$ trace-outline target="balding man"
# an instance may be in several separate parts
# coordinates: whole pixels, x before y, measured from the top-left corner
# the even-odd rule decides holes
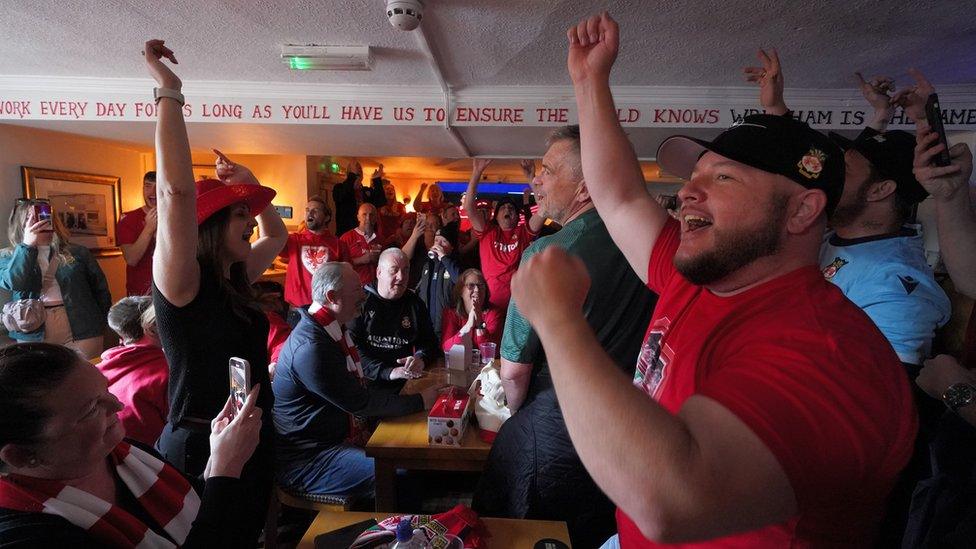
[[[340,240],[347,246],[352,264],[358,275],[363,286],[371,284],[375,281],[377,262],[382,246],[377,233],[378,211],[374,204],[364,203],[359,206],[357,216],[359,225],[341,235]]]
[[[389,248],[381,253],[376,271],[377,281],[376,286],[366,286],[367,295],[361,316],[355,320],[350,329],[354,341],[362,359],[363,369],[366,377],[380,385],[389,385],[388,381],[395,381],[394,387],[403,385],[403,380],[419,376],[428,361],[441,356],[440,346],[433,329],[427,308],[414,291],[408,289],[409,260],[399,248]]]

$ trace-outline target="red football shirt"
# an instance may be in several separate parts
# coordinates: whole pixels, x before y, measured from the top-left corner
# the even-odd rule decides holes
[[[350,259],[360,257],[368,252],[373,245],[380,246],[381,242],[379,237],[375,232],[372,238],[368,239],[355,228],[343,234],[340,239],[348,248],[349,255]],[[362,265],[352,265],[359,276],[361,282],[364,286],[374,283],[376,278],[377,263],[374,262]]]
[[[128,296],[139,295],[149,295],[152,278],[152,257],[154,252],[155,242],[154,237],[147,247],[140,261],[134,266],[126,265],[126,292]],[[125,245],[135,243],[145,226],[146,213],[143,208],[124,213],[118,222],[116,228],[116,237],[118,245]]]
[[[490,294],[489,303],[503,311],[507,310],[511,296],[510,283],[520,263],[522,253],[538,235],[530,231],[527,225],[523,224],[507,231],[501,229],[496,223],[492,223],[483,233],[474,232],[475,238],[480,238],[479,248],[482,268]]]
[[[316,234],[306,229],[299,232],[289,234],[288,239],[279,256],[287,260],[288,266],[286,273],[284,299],[295,308],[311,304],[311,276],[323,263],[331,261],[349,261],[350,257],[348,249],[344,243],[327,231],[322,234]]]
[[[648,269],[648,288],[661,294],[639,356],[634,384],[674,414],[692,394],[704,395],[724,406],[751,428],[777,458],[789,479],[798,504],[798,514],[786,522],[715,540],[678,545],[682,547],[868,547],[876,536],[887,495],[910,456],[918,424],[907,377],[891,347],[872,322],[811,264],[734,296],[720,297],[689,282],[675,270],[672,260],[679,243],[678,223],[670,220],[657,240]],[[622,548],[659,546],[644,538],[627,515],[618,508],[618,529]]]
[[[125,408],[119,413],[120,420],[125,428],[127,436],[148,445],[155,444],[167,421],[168,409],[167,393],[169,368],[163,350],[159,347],[144,343],[136,343],[129,345],[122,345],[108,349],[101,354],[102,360],[96,366],[107,379],[109,391],[121,401]]]

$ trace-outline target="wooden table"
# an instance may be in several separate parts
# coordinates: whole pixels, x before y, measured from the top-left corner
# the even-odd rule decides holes
[[[489,539],[489,546],[494,549],[525,548],[530,549],[540,539],[556,539],[570,546],[568,531],[565,522],[486,518],[482,518],[483,522],[491,535]],[[372,518],[378,521],[385,519],[390,515],[381,513],[339,512],[320,511],[297,547],[301,549],[314,549],[314,540],[316,536],[359,522]]]
[[[460,447],[432,446],[428,444],[427,411],[401,417],[384,419],[374,432],[365,449],[366,455],[375,459],[375,510],[390,512],[396,511],[395,469],[482,472],[492,444],[480,440],[475,425],[468,425]],[[435,375],[408,382],[403,391],[404,394],[416,393],[431,384],[443,382],[442,378]]]

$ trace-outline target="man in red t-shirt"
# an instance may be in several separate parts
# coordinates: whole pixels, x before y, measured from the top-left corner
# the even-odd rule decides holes
[[[508,198],[503,198],[497,202],[492,220],[486,220],[475,207],[477,187],[484,171],[490,163],[490,159],[475,158],[473,162],[473,171],[463,201],[464,208],[468,212],[474,237],[479,240],[481,265],[489,290],[489,304],[506,311],[511,295],[510,285],[512,277],[518,268],[523,252],[538,235],[544,221],[540,216],[534,216],[522,225],[518,225],[519,215],[515,202]]]
[[[349,252],[348,247],[329,231],[328,226],[332,219],[332,212],[322,197],[314,196],[309,198],[305,208],[305,229],[289,234],[287,242],[278,256],[288,263],[285,281],[285,300],[293,307],[303,307],[311,304],[311,277],[320,266],[329,261],[349,261]]]
[[[152,279],[152,260],[155,244],[155,234],[157,225],[155,188],[156,182],[156,171],[149,171],[144,175],[143,184],[144,205],[138,209],[123,213],[116,227],[116,238],[126,263],[126,295],[149,295]]]
[[[348,247],[349,259],[357,273],[363,286],[373,284],[376,279],[376,271],[379,255],[382,250],[382,245],[377,232],[378,212],[376,207],[368,203],[362,203],[358,209],[357,218],[359,225],[340,236],[340,240]]]
[[[816,260],[827,217],[841,196],[845,171],[843,151],[824,136],[788,116],[751,115],[710,142],[677,136],[664,141],[655,155],[664,170],[689,180],[680,190],[680,223],[674,221],[646,190],[637,157],[617,119],[608,77],[617,52],[618,26],[605,12],[570,29],[568,63],[577,98],[582,145],[583,174],[590,194],[615,243],[647,286],[660,294],[632,381],[614,367],[580,312],[590,282],[583,264],[554,246],[530,259],[512,280],[515,303],[540,336],[570,436],[588,472],[618,507],[618,533],[604,547],[655,547],[668,542],[690,547],[866,547],[876,538],[888,494],[910,456],[918,424],[907,377],[891,347],[869,318],[820,275]]]

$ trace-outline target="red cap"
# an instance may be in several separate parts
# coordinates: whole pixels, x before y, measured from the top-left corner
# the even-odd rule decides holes
[[[249,206],[251,215],[256,216],[262,212],[271,202],[276,195],[276,191],[268,187],[258,185],[236,184],[226,184],[216,179],[203,179],[196,182],[197,206],[197,220],[198,226],[215,213],[224,208],[242,201]]]

